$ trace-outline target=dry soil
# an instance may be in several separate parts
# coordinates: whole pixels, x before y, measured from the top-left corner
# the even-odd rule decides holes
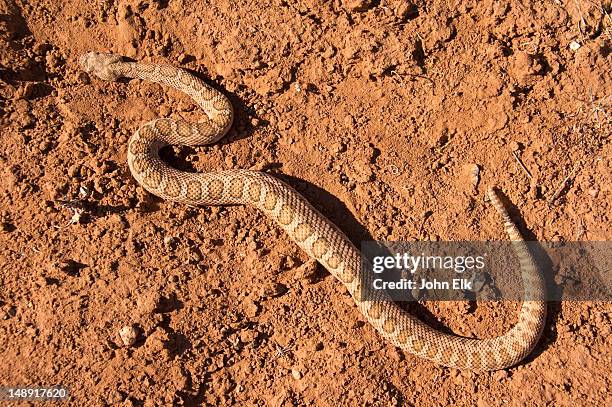
[[[518,366],[494,373],[473,373],[444,368],[406,354],[385,343],[359,313],[343,286],[297,248],[277,226],[247,207],[197,208],[162,201],[145,192],[131,177],[126,162],[127,139],[144,122],[162,116],[197,118],[203,114],[181,93],[137,80],[105,83],[80,71],[77,58],[86,51],[112,51],[137,60],[171,63],[193,71],[230,96],[236,112],[235,126],[219,146],[166,150],[165,159],[182,170],[203,171],[221,168],[254,168],[272,172],[302,193],[357,244],[363,240],[497,240],[506,238],[496,213],[482,198],[487,188],[497,183],[519,210],[513,212],[529,238],[543,240],[611,240],[612,179],[610,42],[612,38],[611,1],[575,0],[512,1],[472,0],[293,1],[69,0],[0,0],[0,386],[64,385],[72,391],[71,405],[147,406],[160,405],[467,405],[610,405],[611,304],[603,302],[552,302],[542,340],[532,355]],[[507,331],[516,320],[518,304],[438,302],[414,311],[424,321],[464,336],[491,337]],[[477,186],[472,183],[475,165],[479,170]]]

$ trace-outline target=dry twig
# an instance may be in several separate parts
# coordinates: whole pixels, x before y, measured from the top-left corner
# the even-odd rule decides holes
[[[512,154],[519,165],[524,171],[528,177],[529,178],[531,179],[532,178],[532,174],[530,172],[523,163],[515,152],[513,150]]]

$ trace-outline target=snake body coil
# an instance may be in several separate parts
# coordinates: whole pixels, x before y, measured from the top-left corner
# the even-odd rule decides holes
[[[129,140],[128,165],[135,179],[148,191],[162,198],[192,205],[217,205],[244,204],[256,207],[280,225],[295,243],[345,285],[363,315],[385,339],[407,352],[443,365],[462,369],[483,370],[498,370],[514,365],[530,353],[540,337],[545,320],[544,286],[543,279],[520,234],[494,190],[489,191],[489,198],[503,218],[507,232],[519,258],[526,297],[535,300],[523,301],[517,324],[503,336],[489,339],[464,338],[436,331],[404,311],[381,291],[377,290],[373,298],[363,299],[361,283],[371,277],[361,275],[360,252],[338,228],[316,210],[296,191],[281,181],[263,172],[246,170],[229,170],[210,173],[185,173],[169,166],[159,158],[158,150],[168,144],[199,145],[214,143],[227,132],[233,122],[233,112],[230,102],[224,95],[182,69],[167,65],[125,62],[117,55],[91,52],[82,56],[81,63],[84,70],[106,80],[115,80],[121,77],[145,79],[178,89],[193,98],[208,116],[198,123],[162,118],[143,124]]]

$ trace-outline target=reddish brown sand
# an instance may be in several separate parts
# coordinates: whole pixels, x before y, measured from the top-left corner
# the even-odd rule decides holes
[[[181,93],[137,80],[109,84],[81,73],[77,58],[86,51],[112,51],[139,60],[171,63],[193,70],[230,96],[236,112],[236,124],[220,146],[168,150],[165,159],[182,169],[255,168],[273,172],[302,193],[357,243],[363,239],[480,240],[505,238],[497,213],[482,200],[487,187],[497,183],[520,210],[523,230],[539,240],[611,240],[611,43],[610,1],[575,0],[530,2],[466,1],[272,1],[165,1],[145,0],[109,1],[1,0],[0,5],[0,386],[65,384],[72,392],[72,405],[395,405],[610,405],[611,328],[609,303],[567,302],[550,305],[547,325],[538,348],[520,365],[504,371],[479,374],[440,367],[407,354],[382,341],[358,311],[342,285],[303,254],[280,229],[250,207],[192,208],[159,200],[143,191],[130,176],[126,161],[127,139],[142,123],[162,115],[198,119],[203,114]],[[518,304],[432,303],[414,313],[428,322],[466,336],[490,337],[502,334],[516,321]],[[69,225],[73,212],[60,202],[75,199],[87,188],[82,217]],[[133,324],[137,342],[126,347],[118,331]],[[475,163],[481,169],[478,187],[473,189],[468,171]]]

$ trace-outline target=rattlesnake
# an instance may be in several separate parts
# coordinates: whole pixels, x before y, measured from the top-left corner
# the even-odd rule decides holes
[[[115,80],[121,77],[144,79],[173,87],[192,97],[206,113],[206,118],[198,123],[162,118],[143,124],[129,140],[127,159],[132,176],[148,191],[162,198],[194,205],[220,205],[243,204],[256,207],[280,225],[295,243],[345,285],[362,314],[384,338],[403,350],[446,366],[479,371],[503,369],[517,363],[529,354],[539,339],[545,320],[544,286],[543,279],[520,234],[494,189],[488,192],[489,199],[503,218],[507,232],[519,258],[525,294],[529,300],[523,301],[517,324],[503,336],[489,339],[466,338],[440,332],[431,328],[403,310],[378,289],[364,299],[362,288],[371,278],[360,266],[360,252],[339,229],[315,209],[296,191],[278,179],[263,172],[239,169],[220,171],[212,173],[188,173],[172,168],[159,158],[159,149],[170,144],[191,145],[211,144],[225,135],[233,121],[233,112],[230,102],[224,95],[185,70],[168,65],[126,62],[118,55],[91,52],[82,56],[80,61],[84,70],[105,80]]]

